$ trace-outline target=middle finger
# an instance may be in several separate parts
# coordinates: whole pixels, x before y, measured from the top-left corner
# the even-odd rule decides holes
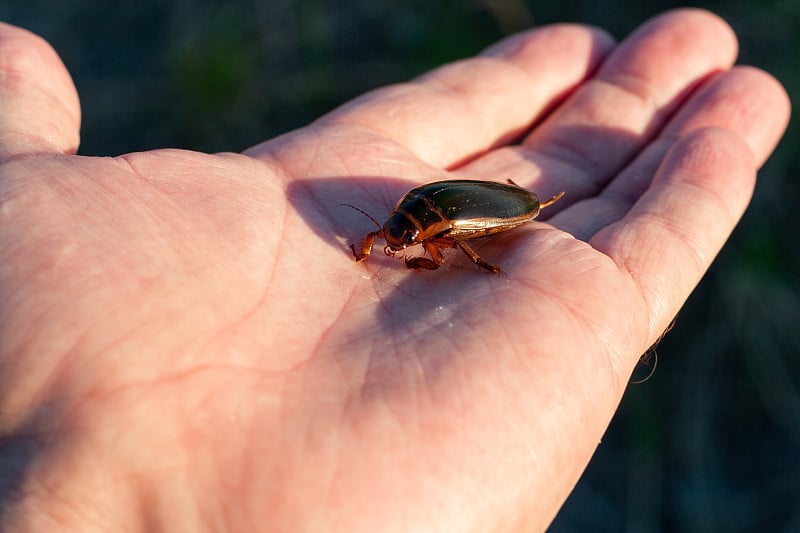
[[[461,176],[501,181],[509,178],[522,185],[535,188],[543,198],[563,190],[568,194],[550,214],[576,201],[595,194],[654,137],[670,116],[700,82],[714,72],[729,68],[735,59],[737,50],[735,35],[725,22],[711,13],[695,10],[678,10],[660,16],[646,23],[620,44],[594,76],[582,86],[520,145],[498,149],[458,170]]]

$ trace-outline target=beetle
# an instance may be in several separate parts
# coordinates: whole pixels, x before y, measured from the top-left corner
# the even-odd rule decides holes
[[[485,261],[465,240],[493,234],[511,229],[534,219],[542,208],[549,206],[564,196],[564,191],[541,203],[536,194],[519,186],[510,180],[506,183],[472,180],[446,180],[433,182],[414,188],[400,199],[383,226],[367,213],[349,204],[343,204],[360,212],[371,219],[379,229],[367,234],[359,252],[352,243],[350,247],[357,262],[363,261],[371,254],[376,237],[385,240],[384,254],[391,256],[412,245],[421,244],[433,259],[422,257],[404,258],[406,266],[411,269],[437,270],[444,261],[441,248],[457,248],[464,252],[475,264],[491,272],[501,272],[502,268]]]

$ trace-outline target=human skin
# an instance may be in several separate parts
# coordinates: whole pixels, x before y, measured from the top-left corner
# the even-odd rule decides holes
[[[602,30],[573,24],[543,27],[511,37],[474,58],[446,65],[410,82],[373,91],[307,126],[238,154],[207,154],[169,149],[104,158],[76,156],[80,121],[79,102],[68,73],[48,44],[24,30],[0,25],[0,528],[4,531],[536,531],[547,527],[580,476],[608,425],[640,356],[670,323],[742,215],[754,187],[756,171],[772,151],[788,122],[789,100],[776,80],[756,68],[735,66],[736,38],[725,22],[707,12],[681,9],[650,20],[618,45]],[[401,194],[421,183],[450,178],[512,180],[546,198],[563,190],[567,195],[530,224],[476,243],[479,253],[506,272],[490,275],[453,250],[438,271],[411,271],[398,259],[377,252],[358,264],[348,248],[374,228],[367,218],[339,204],[346,201],[383,220]]]

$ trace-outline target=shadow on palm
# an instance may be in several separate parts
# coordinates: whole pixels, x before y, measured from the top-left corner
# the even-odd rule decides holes
[[[597,193],[613,176],[575,176],[547,174],[545,170],[538,176],[477,176],[470,171],[481,166],[479,157],[448,175],[439,175],[427,181],[468,177],[502,181],[508,177],[545,197],[562,189],[566,190],[565,198],[543,212],[538,219],[507,232],[473,240],[469,243],[486,259],[501,266],[506,272],[492,275],[474,264],[458,250],[445,251],[445,263],[436,271],[408,271],[400,255],[389,258],[382,253],[383,241],[377,241],[372,255],[361,264],[354,262],[349,244],[360,245],[365,235],[376,228],[368,218],[341,203],[352,204],[370,214],[382,225],[398,200],[419,182],[392,177],[370,176],[338,177],[298,180],[290,184],[287,193],[289,201],[320,240],[338,249],[354,271],[360,272],[366,289],[353,296],[354,305],[369,305],[373,315],[348,336],[373,337],[373,344],[390,332],[410,349],[423,353],[432,351],[442,338],[451,345],[466,337],[496,347],[517,342],[528,343],[543,334],[543,325],[553,322],[586,323],[581,315],[599,312],[629,281],[609,258],[582,241],[546,223],[554,214],[568,210],[583,218],[578,202]],[[591,139],[598,135],[620,146],[630,145],[635,136],[630,132],[599,128],[577,127],[563,133],[579,139]],[[423,255],[423,247],[415,246],[404,252],[411,256]],[[564,336],[565,330],[553,330],[554,336]],[[525,154],[537,167],[536,156]]]

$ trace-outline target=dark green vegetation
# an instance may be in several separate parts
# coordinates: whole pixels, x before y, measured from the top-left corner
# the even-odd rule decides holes
[[[429,2],[400,0],[323,2],[305,0],[156,2],[105,3],[80,0],[58,2],[7,0],[0,4],[0,18],[32,29],[52,42],[73,74],[83,103],[84,118],[82,154],[103,155],[167,146],[210,151],[238,150],[307,122],[353,96],[383,84],[404,80],[443,62],[471,55],[501,36],[534,24],[569,20],[602,26],[620,39],[646,19],[676,4],[664,1],[581,1],[570,3],[529,3],[522,0]],[[632,385],[586,474],[554,524],[553,531],[793,531],[800,530],[800,285],[798,127],[795,122],[761,175],[750,210],[658,349],[659,367],[645,384]],[[793,97],[800,93],[800,0],[702,2],[730,22],[741,40],[740,62],[762,67],[780,79]]]

